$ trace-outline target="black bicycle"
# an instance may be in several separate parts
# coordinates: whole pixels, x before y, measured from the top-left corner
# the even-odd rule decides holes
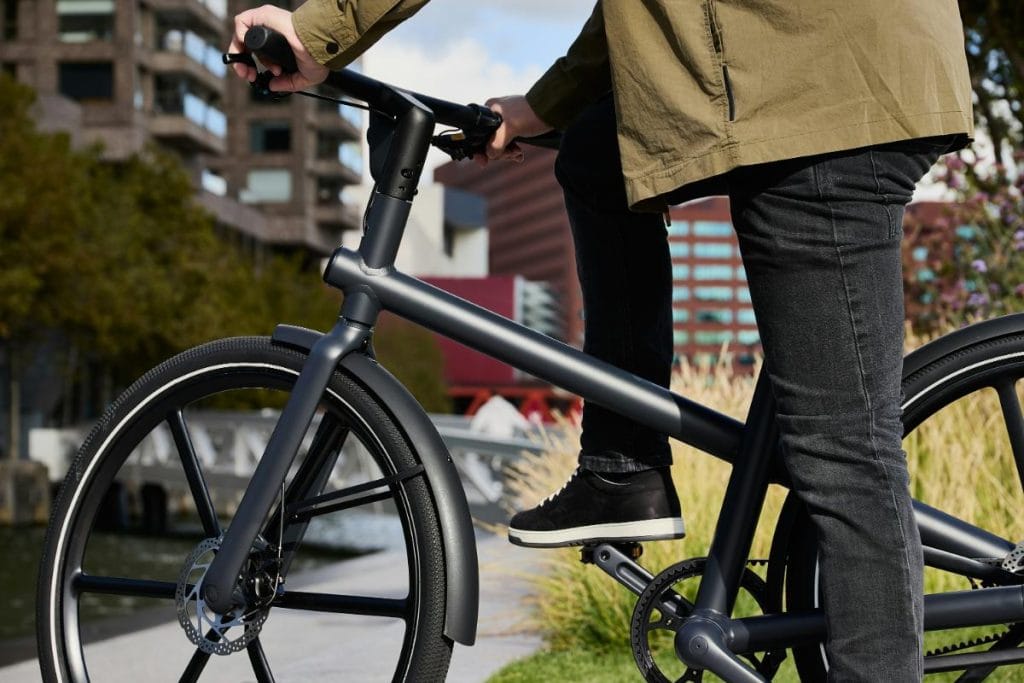
[[[430,143],[462,158],[480,148],[501,120],[484,107],[459,105],[401,90],[350,71],[338,71],[326,83],[369,107],[374,189],[368,206],[360,249],[334,251],[323,278],[346,295],[338,319],[328,333],[282,325],[268,338],[227,338],[186,351],[147,373],[114,402],[91,433],[68,473],[50,523],[38,588],[38,646],[44,680],[81,682],[117,666],[93,616],[128,600],[153,603],[166,618],[176,614],[181,629],[160,642],[161,662],[180,649],[180,668],[169,673],[189,682],[216,668],[210,656],[245,651],[258,681],[273,681],[270,662],[289,661],[301,654],[273,650],[275,620],[291,629],[320,629],[329,617],[293,619],[304,612],[374,617],[374,639],[392,639],[391,678],[412,681],[444,680],[454,642],[472,645],[477,631],[478,575],[475,541],[466,499],[448,452],[431,422],[410,394],[374,359],[372,341],[377,316],[386,309],[735,465],[708,557],[686,560],[653,576],[636,562],[637,544],[598,544],[584,548],[583,557],[638,595],[630,634],[636,662],[647,681],[700,680],[705,669],[733,682],[771,679],[790,652],[803,679],[822,680],[826,671],[814,535],[808,517],[791,494],[778,521],[764,579],[748,569],[748,554],[769,483],[777,481],[774,409],[764,376],[758,379],[745,425],[394,270],[393,264]],[[1024,661],[1024,545],[918,501],[914,504],[928,566],[960,581],[958,589],[926,595],[925,630],[961,629],[969,638],[927,654],[926,672],[965,671],[959,680],[980,680],[1000,666]],[[1009,447],[1005,453],[975,452],[975,458],[1009,457],[1024,480],[1024,425],[1017,384],[1024,372],[1024,315],[1012,315],[960,329],[913,352],[905,359],[903,419],[908,436],[948,406],[992,390],[997,394]],[[102,537],[135,482],[140,443],[158,432],[174,444],[200,535],[169,555],[177,568],[170,577],[145,569],[127,577],[120,557],[102,551]],[[400,522],[406,565],[399,586],[377,586],[375,576],[354,576],[350,591],[297,587],[286,582],[295,562],[302,560],[310,521],[324,515],[356,515],[367,506],[386,506]],[[188,424],[194,411],[223,405],[276,406],[287,401],[228,528],[223,526]],[[291,56],[279,36],[257,27],[245,39],[250,52],[287,68]],[[362,483],[333,486],[330,476],[342,453],[358,452],[375,473]],[[754,596],[760,614],[731,617],[740,590]],[[358,663],[363,654],[337,642],[338,656]],[[995,503],[981,491],[974,502],[981,512]],[[701,581],[695,597],[680,587],[688,578]],[[434,135],[435,123],[457,128],[461,133]],[[665,642],[673,663],[664,665]]]

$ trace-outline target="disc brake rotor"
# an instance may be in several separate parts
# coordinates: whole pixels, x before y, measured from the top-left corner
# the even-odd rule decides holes
[[[225,614],[218,614],[209,608],[202,596],[202,588],[206,572],[220,547],[221,541],[220,537],[204,539],[189,555],[180,574],[175,593],[175,597],[178,619],[189,640],[205,653],[226,655],[242,650],[258,636],[269,610],[265,608],[257,608],[246,612],[242,607]]]

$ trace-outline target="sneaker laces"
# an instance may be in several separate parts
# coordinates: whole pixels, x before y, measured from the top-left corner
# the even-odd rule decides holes
[[[577,467],[567,481],[556,491],[547,496],[546,498],[541,501],[540,505],[546,505],[563,492],[576,477],[580,471],[578,467]]]

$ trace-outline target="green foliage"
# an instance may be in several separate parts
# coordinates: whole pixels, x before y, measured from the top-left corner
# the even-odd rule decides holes
[[[905,290],[909,317],[917,331],[932,333],[949,326],[956,326],[973,320],[1024,311],[1024,181],[1024,175],[1016,172],[1011,176],[1001,164],[991,165],[985,175],[971,180],[968,173],[974,168],[957,155],[946,160],[939,170],[939,181],[954,190],[956,198],[940,217],[928,224],[912,225],[910,230],[918,236],[911,243],[928,251],[924,264],[908,258],[905,262]],[[923,264],[928,278],[922,279],[916,273]]]
[[[975,114],[978,123],[994,142],[997,160],[1009,166],[1014,148],[1019,148],[1024,130],[1024,111],[1021,100],[1024,95],[1024,5],[1018,0],[960,0],[959,5],[964,25],[968,60],[973,88],[976,99]]]
[[[34,98],[32,91],[0,73],[0,188],[0,309],[0,348],[8,350],[12,368],[29,360],[40,340],[57,336],[65,345],[71,373],[88,367],[111,388],[124,385],[167,356],[209,339],[245,334],[269,334],[278,321],[322,329],[335,319],[341,298],[298,258],[265,253],[255,263],[216,235],[213,218],[194,202],[193,186],[177,159],[156,148],[117,164],[102,161],[99,149],[72,150],[67,136],[36,132],[30,113]],[[396,325],[394,330],[381,335],[378,347],[386,364],[430,410],[444,410],[449,406],[441,377],[442,361],[435,342],[426,332]]]
[[[392,373],[417,399],[426,411],[443,413],[451,411],[451,403],[443,377],[444,360],[439,346],[433,335],[428,331],[389,315],[383,315],[374,334],[373,346],[379,362]]]

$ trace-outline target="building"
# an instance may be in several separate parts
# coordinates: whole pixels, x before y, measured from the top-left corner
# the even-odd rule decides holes
[[[489,263],[491,275],[521,275],[530,280],[548,283],[559,305],[564,341],[581,348],[583,339],[583,315],[582,298],[575,270],[575,251],[560,189],[552,172],[556,152],[528,147],[524,164],[491,164],[482,169],[471,163],[448,163],[435,172],[436,181],[480,194],[487,201],[487,222],[490,234]],[[669,237],[673,268],[673,301],[674,341],[676,356],[698,362],[716,361],[726,343],[735,363],[750,367],[760,346],[726,198],[711,198],[672,208]]]
[[[674,348],[677,356],[698,363],[716,363],[723,349],[727,349],[734,362],[742,366],[751,366],[760,348],[756,323],[737,242],[731,221],[728,198],[712,197],[671,208],[671,222],[668,228],[673,278],[672,307]]]
[[[435,170],[435,180],[450,188],[458,188],[484,197],[487,207],[486,221],[489,233],[488,270],[491,275],[520,275],[530,281],[546,283],[551,296],[558,303],[559,333],[554,336],[576,347],[582,347],[583,333],[582,297],[575,270],[575,252],[560,189],[553,175],[553,166],[556,153],[548,149],[527,148],[526,159],[523,164],[493,163],[482,169],[472,162],[449,163]]]
[[[193,178],[198,200],[238,239],[257,248],[300,250],[315,258],[328,254],[341,240],[341,231],[359,227],[358,213],[341,201],[342,189],[361,180],[361,154],[358,142],[363,124],[361,114],[342,116],[336,105],[293,96],[277,102],[255,102],[246,83],[229,75],[220,55],[231,32],[231,14],[253,4],[242,0],[77,0],[0,0],[0,67],[39,92],[41,128],[70,130],[80,143],[101,142],[110,160],[124,159],[154,141],[177,155]]]

